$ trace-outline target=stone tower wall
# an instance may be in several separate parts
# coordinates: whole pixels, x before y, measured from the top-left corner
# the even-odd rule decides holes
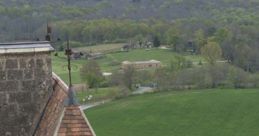
[[[51,58],[50,51],[38,52],[33,51],[31,52],[23,52],[0,53],[0,136],[31,136],[36,127],[44,108],[52,93],[52,79]]]

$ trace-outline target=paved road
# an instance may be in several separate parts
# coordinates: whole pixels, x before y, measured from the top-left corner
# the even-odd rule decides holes
[[[133,95],[142,94],[146,93],[153,92],[154,89],[150,87],[139,87],[136,91],[132,92]]]
[[[107,99],[109,100],[104,100],[99,102],[91,103],[83,105],[82,105],[79,107],[83,110],[86,110],[90,108],[98,106],[106,103],[112,101],[112,99]],[[153,92],[154,89],[150,87],[141,87],[136,90],[137,91],[132,92],[132,95],[137,95],[146,93]]]
[[[111,99],[107,100],[104,100],[99,102],[91,103],[83,105],[80,106],[80,109],[85,110],[90,108],[95,107],[102,104],[112,101]]]

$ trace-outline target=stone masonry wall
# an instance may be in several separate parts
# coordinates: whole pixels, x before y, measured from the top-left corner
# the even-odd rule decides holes
[[[49,98],[52,93],[52,83],[51,78],[52,76],[50,52],[42,52],[40,53],[34,53],[12,54],[4,54],[0,55],[0,136],[31,136],[39,120],[41,114]]]

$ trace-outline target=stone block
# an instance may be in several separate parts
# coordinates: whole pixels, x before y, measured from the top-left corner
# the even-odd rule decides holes
[[[48,85],[46,80],[41,80],[43,79],[39,80],[41,79],[37,80],[36,79],[35,84],[36,90],[41,91],[42,90],[46,90],[46,89]]]
[[[24,91],[29,92],[36,91],[36,87],[35,82],[34,80],[30,80],[26,81],[22,81],[22,86],[21,90]]]
[[[30,68],[35,68],[35,63],[34,59],[30,59],[28,62],[27,67]]]
[[[34,58],[22,58],[24,59],[20,59],[19,63],[20,61],[20,69],[33,69],[35,66]]]
[[[21,136],[28,136],[32,135],[28,133],[33,131],[33,128],[30,127],[32,126],[24,125],[21,124],[19,128],[19,130],[20,130],[18,135]]]
[[[18,67],[18,63],[17,59],[7,59],[6,62],[6,69],[17,69]]]
[[[38,111],[35,109],[37,109],[36,105],[33,103],[29,103],[25,104],[21,104],[19,107],[19,111],[23,113],[30,113],[34,114]]]
[[[36,68],[41,69],[42,69],[43,65],[44,67],[44,63],[43,59],[37,59],[36,62]]]
[[[0,59],[0,70],[4,70],[5,68],[5,60],[4,59]]]
[[[17,103],[16,102],[16,93],[12,92],[10,93],[8,93],[7,96],[7,100],[9,104]]]
[[[1,106],[0,114],[1,122],[3,121],[4,122],[7,122],[12,121],[7,118],[10,116],[14,116],[15,115],[17,110],[17,106],[14,104],[6,104]],[[1,126],[3,124],[1,123],[0,123]],[[4,121],[2,120],[6,120]]]
[[[18,92],[14,95],[16,95],[15,98],[17,103],[21,104],[24,103],[30,103],[31,101],[31,92]]]
[[[6,112],[8,112],[8,116],[7,114],[6,119],[9,119],[5,121],[6,125],[10,126],[16,123],[17,123],[17,118],[18,118],[16,113],[17,109],[18,108],[14,108],[17,106],[14,106],[13,109],[6,109]],[[8,106],[10,106],[9,104]]]
[[[23,79],[28,80],[35,78],[34,77],[34,70],[33,69],[29,70],[25,69],[27,70],[23,70]]]
[[[18,81],[3,81],[5,82],[0,82],[0,87],[1,85],[0,90],[0,92],[13,92],[18,91],[19,87],[19,85]]]
[[[7,75],[7,80],[22,80],[23,78],[23,71],[21,70],[8,70]]]
[[[36,80],[45,79],[49,76],[48,75],[44,70],[45,69],[37,69],[39,68],[35,69],[34,74],[35,74],[35,78]]]
[[[6,95],[4,93],[0,93],[0,107],[1,107],[6,104],[7,100],[6,102]]]
[[[5,92],[5,82],[0,82],[0,93],[3,92]]]
[[[46,59],[46,64],[48,68],[51,68],[52,64],[51,66],[51,58],[49,57],[47,58]]]
[[[23,58],[19,60],[20,69],[26,69],[27,68],[27,64],[26,59]]]
[[[6,71],[0,71],[0,81],[5,81],[6,79]]]

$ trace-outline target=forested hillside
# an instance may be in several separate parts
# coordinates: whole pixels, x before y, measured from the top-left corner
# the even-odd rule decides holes
[[[155,36],[163,44],[169,45],[173,47],[174,51],[181,52],[187,51],[189,46],[193,47],[196,54],[200,54],[200,49],[208,42],[215,42],[220,45],[225,59],[241,67],[247,71],[253,72],[259,70],[259,61],[255,58],[259,58],[258,54],[259,32],[259,0],[72,0],[0,0],[0,30],[1,28],[0,37],[1,41],[28,40],[34,40],[38,38],[43,41],[46,30],[46,25],[48,21],[53,28],[54,37],[59,37],[65,40],[65,36],[68,32],[72,41],[74,41],[74,45],[81,46],[93,45],[99,43],[106,43],[127,42],[131,41],[140,42],[144,42],[151,41]]]
[[[234,22],[246,24],[253,24],[258,22],[259,2],[258,0],[72,0],[29,0],[0,0],[0,17],[1,21],[0,25],[1,31],[1,40],[26,39],[33,38],[36,34],[37,29],[48,22],[46,21],[52,22],[62,20],[78,20],[108,18],[115,19],[129,19],[140,20],[153,18],[156,19],[160,19],[169,21],[173,21],[177,19],[200,19],[200,18],[208,20],[219,21],[223,23],[232,23]]]
[[[5,16],[13,17],[19,15],[23,16],[42,17],[47,17],[50,19],[61,19],[78,18],[83,19],[108,17],[109,18],[126,18],[137,19],[150,18],[154,17],[156,18],[170,20],[179,18],[194,17],[198,17],[215,18],[217,14],[228,12],[238,12],[238,14],[242,14],[251,13],[255,15],[258,11],[259,1],[257,0],[190,0],[125,0],[77,0],[73,1],[67,0],[58,0],[54,1],[50,0],[1,0],[1,13],[4,13],[4,17]]]

